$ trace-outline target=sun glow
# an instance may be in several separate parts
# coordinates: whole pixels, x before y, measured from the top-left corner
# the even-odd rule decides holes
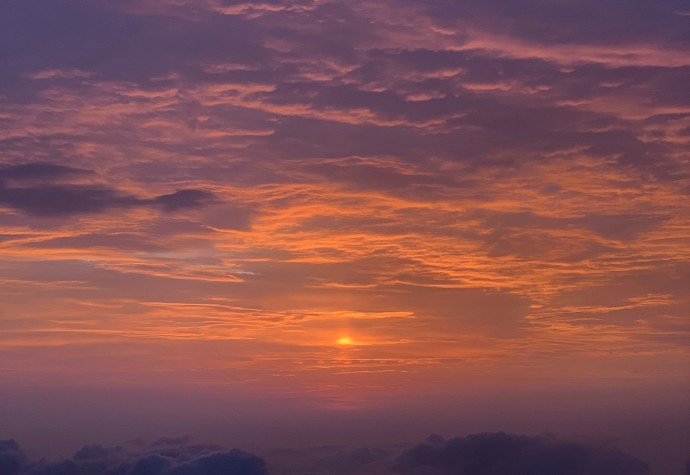
[[[352,338],[348,336],[343,336],[345,337],[342,337],[337,340],[337,344],[343,346],[350,346],[355,344],[355,343]]]

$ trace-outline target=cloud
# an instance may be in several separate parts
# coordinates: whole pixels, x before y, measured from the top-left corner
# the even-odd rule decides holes
[[[170,472],[170,475],[221,475],[225,474],[244,475],[268,475],[263,459],[254,455],[235,449],[229,452],[206,455],[177,466]]]
[[[128,475],[162,475],[170,472],[170,468],[173,462],[171,459],[155,454],[151,454],[140,458],[136,461],[133,467],[128,471]]]
[[[395,462],[393,468],[396,473],[407,475],[439,475],[443,474],[484,475],[556,474],[563,475],[608,475],[616,473],[631,475],[644,475],[649,473],[649,468],[645,463],[632,456],[614,449],[600,448],[573,442],[561,441],[552,436],[532,437],[508,434],[500,432],[475,434],[450,439],[442,443],[425,443],[403,452]]]
[[[71,460],[65,460],[57,463],[41,462],[29,466],[20,473],[23,475],[78,475],[78,464]]]
[[[11,187],[0,188],[0,204],[5,205],[30,215],[44,217],[61,217],[87,213],[96,213],[115,208],[128,208],[145,205],[146,201],[111,188],[80,185],[48,185],[33,187]]]
[[[165,212],[173,212],[190,208],[200,208],[210,203],[215,195],[207,190],[193,189],[184,189],[168,194],[160,195],[154,198],[145,198],[102,184],[87,184],[71,182],[70,178],[95,175],[90,171],[59,165],[38,162],[0,167],[0,205],[4,205],[30,215],[42,217],[63,217],[82,214],[100,213],[108,210],[150,206],[158,206]],[[20,182],[22,185],[7,185],[8,182]]]
[[[256,455],[236,449],[226,451],[216,446],[191,444],[188,437],[180,438],[163,438],[149,445],[134,445],[127,448],[122,447],[106,448],[97,444],[85,446],[77,451],[72,458],[59,461],[50,461],[43,459],[36,462],[27,463],[23,454],[14,440],[0,441],[0,475],[100,475],[104,474],[121,475],[268,475],[264,460]]]
[[[28,163],[13,165],[0,166],[0,182],[14,180],[18,181],[51,180],[69,177],[73,177],[91,175],[91,171],[50,163],[38,162]]]
[[[78,450],[73,456],[73,460],[88,460],[97,459],[109,456],[114,450],[118,450],[120,448],[112,449],[105,448],[99,444],[85,446]]]
[[[12,439],[9,440],[0,440],[0,474],[7,475],[14,475],[19,473],[23,464],[26,462],[26,456],[20,449],[16,441]]]
[[[405,475],[523,475],[549,474],[568,475],[649,475],[648,465],[629,454],[614,448],[561,440],[553,435],[535,437],[500,433],[478,433],[446,440],[438,435],[429,436],[422,444],[407,449],[400,445],[385,447],[327,446],[293,449],[281,448],[261,449],[262,456],[236,449],[226,450],[216,445],[194,444],[189,437],[165,437],[149,444],[139,440],[111,449],[97,444],[85,446],[68,459],[52,461],[44,460],[28,462],[14,440],[0,441],[0,475],[270,475],[282,475],[298,473],[317,475],[347,474],[366,475],[400,474]]]

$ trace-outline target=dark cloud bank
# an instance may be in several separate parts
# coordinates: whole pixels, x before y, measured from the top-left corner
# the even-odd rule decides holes
[[[473,434],[446,440],[439,436],[431,436],[423,443],[409,449],[363,448],[349,450],[334,448],[268,450],[263,457],[237,449],[227,451],[218,446],[191,443],[188,437],[161,439],[150,444],[134,443],[126,447],[107,448],[100,445],[88,445],[78,450],[71,458],[59,461],[30,461],[15,440],[0,441],[0,475],[269,475],[367,474],[436,475],[642,475],[650,473],[649,466],[644,462],[617,449],[561,440],[551,435],[533,437],[500,433]],[[684,472],[690,475],[690,464]]]
[[[214,196],[210,191],[195,189],[184,189],[151,198],[142,198],[103,184],[80,183],[69,182],[70,179],[96,176],[92,171],[47,163],[38,162],[13,165],[0,166],[0,206],[6,206],[26,214],[39,217],[70,216],[87,213],[99,213],[110,209],[155,206],[166,212],[173,212],[181,209],[201,207],[214,200]]]
[[[162,439],[145,447],[131,448],[118,447],[106,448],[100,445],[89,445],[78,450],[71,458],[60,461],[51,461],[43,460],[30,462],[14,440],[0,441],[0,475],[175,475],[268,475],[264,460],[256,455],[236,449],[224,452],[220,447],[190,444],[186,438],[180,439]]]

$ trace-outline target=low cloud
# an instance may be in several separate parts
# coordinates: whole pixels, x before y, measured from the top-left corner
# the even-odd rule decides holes
[[[83,447],[74,454],[73,459],[76,460],[86,460],[97,459],[109,456],[113,451],[113,450],[117,451],[120,449],[111,449],[105,448],[99,444],[96,444]]]
[[[139,444],[133,447],[121,447],[107,448],[97,444],[86,446],[80,449],[69,459],[58,461],[49,461],[44,459],[34,462],[27,462],[26,458],[16,442],[12,440],[0,441],[0,474],[5,475],[196,475],[268,475],[264,460],[259,456],[236,449],[225,451],[219,447],[211,445],[191,445],[187,437],[162,439],[149,445]]]
[[[23,451],[21,451],[15,440],[0,440],[0,474],[5,475],[14,475],[19,473],[26,460],[26,457]]]
[[[530,437],[500,433],[473,434],[444,441],[436,440],[419,445],[403,452],[395,462],[393,468],[396,473],[407,475],[440,475],[444,474],[487,475],[552,474],[569,475],[608,475],[613,474],[642,475],[650,473],[648,465],[632,456],[614,449],[595,447],[573,442],[561,441],[552,436]]]
[[[193,444],[189,437],[162,438],[149,444],[138,441],[122,446],[109,448],[96,444],[82,447],[71,458],[63,460],[27,462],[25,455],[14,440],[0,441],[0,474],[7,475],[269,475],[307,474],[314,475],[353,474],[362,475],[522,475],[548,474],[569,475],[646,475],[650,473],[648,465],[640,460],[615,448],[590,445],[562,440],[552,435],[532,437],[499,432],[473,434],[446,440],[438,435],[429,436],[425,442],[409,449],[397,447],[324,447],[297,449],[266,449],[261,456],[237,449],[227,450],[215,445]]]

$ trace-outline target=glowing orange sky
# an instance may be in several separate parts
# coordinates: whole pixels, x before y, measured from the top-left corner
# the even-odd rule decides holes
[[[11,52],[0,65],[7,72],[0,89],[0,379],[5,387],[209,384],[277,395],[304,396],[334,410],[365,408],[381,398],[449,394],[485,384],[514,391],[539,386],[687,387],[690,284],[689,134],[690,98],[682,86],[690,75],[688,44],[678,39],[689,17],[670,0],[637,12],[610,0],[611,16],[619,15],[627,26],[593,17],[594,33],[568,14],[569,3],[504,13],[500,2],[468,2],[300,0],[292,2],[153,1],[72,3],[69,8],[35,10],[12,1],[0,9],[17,24],[0,26]]]

